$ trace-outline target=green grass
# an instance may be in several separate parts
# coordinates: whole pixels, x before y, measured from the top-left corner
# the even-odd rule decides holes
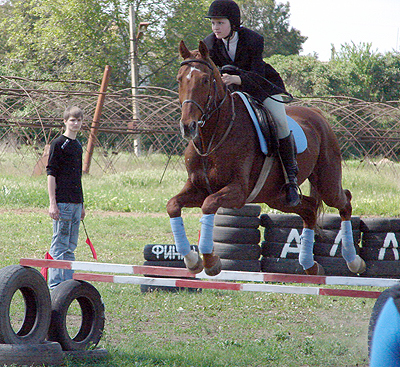
[[[107,319],[104,336],[99,344],[111,352],[108,360],[84,362],[68,361],[66,366],[123,366],[214,367],[319,366],[368,366],[367,339],[367,327],[375,300],[259,293],[207,290],[197,293],[182,292],[177,294],[157,292],[142,295],[139,286],[95,283],[105,301]],[[160,161],[150,166],[136,163],[137,169],[126,166],[122,173],[90,175],[83,177],[87,210],[86,227],[98,253],[100,262],[143,264],[143,247],[150,243],[171,244],[173,240],[165,207],[167,200],[178,192],[186,180],[185,172],[168,170],[160,184],[164,163]],[[8,170],[0,172],[0,246],[1,267],[17,263],[21,257],[42,258],[49,247],[52,229],[47,210],[46,176],[34,177],[24,174],[7,174]],[[344,185],[353,192],[354,215],[367,216],[398,216],[400,189],[396,173],[391,166],[378,169],[365,165],[359,168],[357,162],[346,162],[344,169]],[[197,243],[200,213],[199,209],[188,209],[183,211],[186,230],[191,243]],[[82,230],[76,254],[77,261],[93,261]],[[270,211],[264,205],[263,212]]]

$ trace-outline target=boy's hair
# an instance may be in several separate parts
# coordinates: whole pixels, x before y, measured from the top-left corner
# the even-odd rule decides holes
[[[83,112],[79,107],[75,106],[70,106],[69,108],[68,106],[64,112],[64,113],[63,117],[65,121],[69,119],[71,117],[79,118],[83,118]]]

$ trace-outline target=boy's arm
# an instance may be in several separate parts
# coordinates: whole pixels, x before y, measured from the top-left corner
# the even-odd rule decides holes
[[[50,175],[48,175],[48,185],[49,203],[50,201],[49,210],[49,214],[52,219],[57,220],[59,219],[59,210],[56,201],[56,197],[55,193],[56,189],[56,181],[54,176]]]

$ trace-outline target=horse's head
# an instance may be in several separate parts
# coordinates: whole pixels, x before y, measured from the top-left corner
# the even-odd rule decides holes
[[[181,56],[184,60],[181,64],[177,77],[179,85],[179,97],[182,108],[182,114],[180,124],[181,133],[184,138],[193,139],[197,136],[199,126],[203,126],[205,122],[209,119],[216,109],[216,101],[218,93],[223,89],[223,84],[216,67],[209,57],[209,53],[206,45],[201,40],[199,43],[199,49],[194,51],[189,51],[184,42],[180,41],[179,50]]]

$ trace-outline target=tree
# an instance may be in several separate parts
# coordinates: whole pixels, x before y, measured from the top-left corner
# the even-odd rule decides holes
[[[289,23],[290,7],[289,3],[276,5],[275,0],[237,0],[242,10],[242,19],[245,26],[256,31],[264,36],[265,48],[264,55],[269,57],[275,54],[288,55],[294,55],[299,54],[302,49],[302,45],[307,39],[307,37],[301,36],[300,31],[290,27]]]
[[[84,79],[96,81],[101,80],[102,75],[105,65],[111,65],[117,72],[112,75],[114,83],[126,84],[128,65],[129,48],[126,47],[126,41],[130,39],[126,34],[126,21],[120,18],[121,12],[113,0],[71,0],[67,2],[59,0],[33,0],[27,1],[22,0],[14,2],[8,2],[1,7],[2,12],[1,33],[9,35],[7,45],[8,52],[2,57],[7,57],[14,70],[21,75],[32,77],[50,77],[60,79]],[[12,23],[7,19],[13,19]]]
[[[122,88],[130,87],[129,19],[128,12],[130,3],[134,6],[137,24],[142,21],[149,22],[148,32],[139,42],[139,84],[148,84],[170,88],[176,88],[175,74],[179,66],[177,47],[180,40],[184,39],[190,48],[197,48],[198,42],[211,32],[209,21],[205,17],[211,0],[170,0],[163,2],[156,0],[4,0],[0,6],[0,40],[4,41],[0,47],[0,59],[3,65],[7,64],[14,74],[31,78],[80,79],[100,81],[105,65],[110,65],[113,69],[111,76],[111,83]],[[274,0],[241,0],[244,24],[262,33],[266,38],[266,55],[273,53],[287,54],[298,53],[305,38],[296,30],[288,28],[289,4],[276,6]]]

